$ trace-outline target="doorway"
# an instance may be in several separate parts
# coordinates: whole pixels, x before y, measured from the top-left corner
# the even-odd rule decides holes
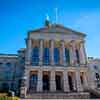
[[[69,75],[68,76],[68,80],[69,84],[69,88],[72,92],[74,90],[73,85],[72,77]]]
[[[43,75],[43,91],[49,91],[49,85],[50,87],[49,79],[49,75]]]
[[[61,83],[61,75],[56,75],[56,90],[61,91],[62,90]]]

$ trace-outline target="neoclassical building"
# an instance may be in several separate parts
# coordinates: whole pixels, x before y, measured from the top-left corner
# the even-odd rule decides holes
[[[75,31],[58,24],[51,24],[50,25],[48,21],[46,21],[46,25],[42,28],[41,28],[35,30],[29,31],[26,40],[26,48],[20,49],[16,55],[7,54],[1,54],[0,57],[0,68],[3,64],[3,68],[2,68],[5,72],[5,74],[7,74],[5,70],[4,66],[9,66],[9,72],[7,73],[12,73],[14,74],[10,77],[12,78],[10,81],[9,77],[8,77],[5,82],[4,77],[0,83],[1,88],[5,87],[5,83],[9,89],[12,89],[16,91],[16,93],[19,92],[21,97],[29,98],[33,97],[34,98],[41,98],[45,96],[44,98],[57,98],[59,95],[61,99],[62,98],[72,97],[87,98],[89,97],[89,93],[85,91],[85,88],[93,85],[92,79],[91,81],[88,74],[88,72],[87,59],[84,44],[85,46],[85,34],[80,32]],[[11,65],[13,69],[12,71],[11,69]],[[9,82],[8,86],[7,84],[8,80]]]

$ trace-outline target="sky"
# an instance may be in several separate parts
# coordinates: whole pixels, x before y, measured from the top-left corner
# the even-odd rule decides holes
[[[12,54],[16,54],[19,49],[25,47],[25,38],[27,37],[27,33],[29,30],[33,30],[36,28],[38,28],[43,27],[46,16],[48,14],[50,18],[50,20],[53,24],[55,21],[55,8],[58,8],[58,24],[61,24],[65,26],[81,32],[84,32],[87,36],[85,40],[86,40],[85,46],[86,48],[87,56],[91,56],[96,58],[100,58],[100,0],[0,0],[0,53],[4,53],[8,54],[8,53]]]

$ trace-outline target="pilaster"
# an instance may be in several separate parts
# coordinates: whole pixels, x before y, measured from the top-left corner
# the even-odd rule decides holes
[[[26,51],[26,59],[25,64],[30,64],[31,63],[31,59],[32,47],[32,40],[31,39],[27,39],[26,42],[26,48],[27,46]]]

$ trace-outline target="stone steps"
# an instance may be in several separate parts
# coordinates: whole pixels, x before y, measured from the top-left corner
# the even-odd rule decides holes
[[[79,93],[38,93],[28,94],[26,98],[29,99],[86,99],[90,98],[90,94],[87,92],[81,92]]]

